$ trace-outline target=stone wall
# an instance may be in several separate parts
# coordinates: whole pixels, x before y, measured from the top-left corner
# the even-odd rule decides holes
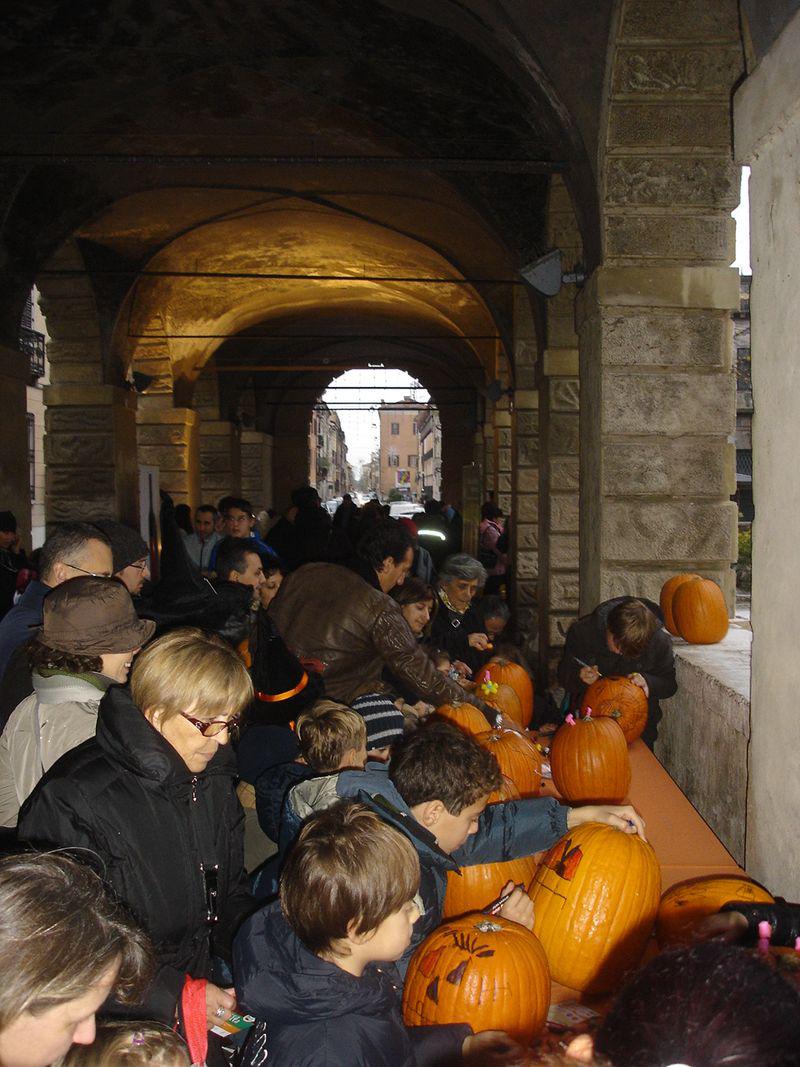
[[[734,106],[736,159],[752,166],[750,186],[752,289],[751,293],[754,491],[753,558],[751,617],[753,631],[752,704],[747,821],[747,868],[773,891],[793,900],[800,900],[800,865],[796,844],[800,799],[800,717],[797,712],[797,521],[800,517],[800,468],[797,457],[797,427],[800,408],[800,302],[797,290],[800,262],[800,12],[788,24],[775,44],[737,93]]]

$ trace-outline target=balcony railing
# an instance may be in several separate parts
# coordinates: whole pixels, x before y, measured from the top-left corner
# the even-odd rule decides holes
[[[43,376],[45,371],[45,339],[44,335],[34,330],[24,327],[20,327],[19,349],[29,357],[31,378],[35,380]]]

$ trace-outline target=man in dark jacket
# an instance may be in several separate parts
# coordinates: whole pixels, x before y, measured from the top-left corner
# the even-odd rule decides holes
[[[21,547],[16,518],[10,510],[0,511],[0,619],[4,616],[13,605],[18,573],[23,568],[27,566],[27,559],[24,551]]]
[[[416,697],[436,706],[455,701],[472,703],[484,710],[492,723],[496,713],[437,670],[418,645],[397,604],[387,593],[406,578],[414,556],[409,532],[389,518],[371,525],[359,541],[358,556],[348,567],[323,563],[308,564],[287,577],[269,611],[286,644],[301,659],[311,658],[323,663],[326,696],[347,704],[363,693],[385,691],[381,673],[386,666]]]
[[[677,685],[671,636],[663,628],[663,617],[658,606],[650,601],[628,597],[620,597],[602,603],[590,614],[577,619],[568,629],[563,655],[558,668],[559,680],[571,697],[573,705],[579,704],[587,687],[600,677],[626,677],[642,688],[648,699],[648,722],[642,737],[651,750],[656,740],[658,724],[662,716],[659,701],[675,694]]]

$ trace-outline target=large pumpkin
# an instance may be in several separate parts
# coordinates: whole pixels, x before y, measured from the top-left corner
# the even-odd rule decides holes
[[[443,908],[444,918],[481,910],[498,898],[504,887],[510,881],[525,886],[530,883],[536,871],[537,863],[533,856],[499,862],[460,867],[460,873],[451,870],[447,874],[447,885]]]
[[[486,804],[503,803],[509,800],[519,800],[521,795],[512,779],[503,773],[500,786],[490,794]]]
[[[534,689],[532,679],[528,673],[522,666],[502,657],[498,657],[487,664],[485,670],[493,682],[510,686],[515,692],[520,704],[520,717],[516,720],[520,726],[524,728],[528,726],[532,718],[534,705]]]
[[[673,618],[679,634],[683,639],[692,644],[706,644],[717,643],[726,635],[729,626],[728,611],[722,591],[714,581],[698,577],[680,585],[674,594],[672,606]]]
[[[550,753],[550,763],[554,785],[563,799],[571,803],[621,803],[627,795],[631,779],[631,769],[626,740],[621,727],[610,717],[575,719],[569,715],[567,722],[559,728],[553,738]]]
[[[666,581],[662,587],[660,595],[660,606],[664,617],[666,629],[675,636],[680,636],[673,615],[673,600],[676,590],[683,584],[701,576],[693,573],[682,573],[672,577]]]
[[[587,708],[591,709],[593,717],[609,717],[615,720],[622,730],[627,743],[630,744],[642,734],[647,723],[648,713],[648,700],[643,689],[624,677],[600,677],[586,689],[581,705],[581,711],[585,712]]]
[[[494,729],[477,735],[475,739],[480,745],[492,753],[497,760],[502,774],[512,780],[521,797],[533,797],[539,795],[542,782],[541,776],[542,756],[534,743],[527,737],[513,730]]]
[[[506,683],[493,681],[484,671],[477,689],[477,693],[487,704],[496,709],[518,726],[522,725],[522,712],[520,700],[514,689]]]
[[[500,917],[473,914],[447,922],[431,933],[417,949],[410,962],[404,988],[403,1003],[404,1022],[411,1026],[467,1022],[475,1032],[501,1029],[523,1044],[527,1044],[543,1029],[549,1005],[550,980],[545,953],[536,937],[523,926]]]
[[[734,901],[753,903],[773,903],[773,897],[759,885],[745,876],[721,874],[694,878],[673,885],[663,894],[659,908],[655,933],[661,947],[691,943],[693,931],[698,922],[716,913],[724,904]]]
[[[484,714],[475,706],[469,703],[456,703],[442,705],[437,708],[435,714],[446,719],[470,735],[475,735],[486,731],[489,724]]]
[[[606,993],[616,989],[625,973],[639,964],[657,914],[660,894],[660,869],[652,847],[635,834],[628,834],[603,824],[589,823],[570,831],[546,853],[529,889],[534,905],[534,929],[545,950],[553,979],[571,988],[592,993]]]

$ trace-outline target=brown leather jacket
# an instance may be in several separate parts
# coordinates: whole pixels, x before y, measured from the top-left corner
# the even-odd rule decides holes
[[[417,643],[396,602],[349,569],[336,564],[312,563],[302,567],[287,577],[270,609],[270,614],[287,646],[298,656],[318,659],[325,665],[324,678],[326,697],[348,703],[364,693],[386,690],[381,674],[385,666],[422,699],[436,706],[453,701],[474,703],[483,709],[484,704],[436,669]]]

